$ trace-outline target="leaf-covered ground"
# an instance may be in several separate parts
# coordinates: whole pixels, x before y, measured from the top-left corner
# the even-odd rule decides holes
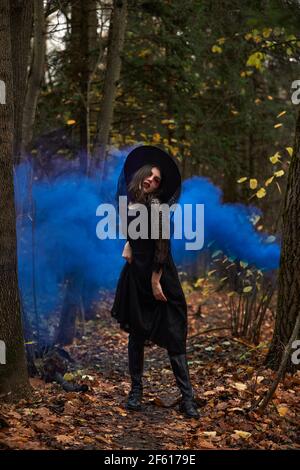
[[[89,391],[85,393],[65,392],[56,383],[46,384],[40,379],[31,379],[32,393],[30,400],[24,400],[15,405],[0,404],[0,449],[145,449],[149,450],[210,449],[291,449],[300,448],[299,431],[299,400],[300,374],[288,375],[277,391],[265,414],[261,416],[247,410],[268,387],[274,374],[263,367],[263,358],[266,352],[265,343],[256,348],[230,336],[228,315],[224,306],[222,295],[216,293],[203,305],[199,314],[199,294],[194,292],[188,296],[189,320],[188,356],[192,382],[199,402],[200,420],[187,420],[177,410],[179,394],[165,350],[155,346],[145,349],[144,400],[142,412],[128,412],[124,407],[130,383],[127,367],[127,334],[119,330],[117,323],[110,318],[109,309],[112,300],[109,296],[99,306],[98,319],[87,323],[85,336],[67,349],[76,361],[76,369],[66,377],[89,385]],[[264,338],[268,338],[270,331],[264,331]]]

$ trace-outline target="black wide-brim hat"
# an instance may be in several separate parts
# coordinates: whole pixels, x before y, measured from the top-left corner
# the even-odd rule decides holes
[[[161,169],[162,175],[162,191],[160,198],[162,202],[168,202],[172,200],[172,198],[177,199],[179,196],[181,188],[181,175],[177,164],[173,157],[159,147],[150,145],[142,145],[133,149],[127,156],[124,165],[124,172],[127,188],[134,174],[138,169],[147,164],[157,165]]]

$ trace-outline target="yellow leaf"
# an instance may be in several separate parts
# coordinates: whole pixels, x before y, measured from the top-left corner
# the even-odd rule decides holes
[[[196,282],[194,283],[194,287],[200,287],[203,283],[205,280],[204,278],[198,278]]]
[[[247,286],[243,288],[243,292],[247,293],[252,291],[252,286]]]
[[[63,377],[64,379],[64,380],[68,381],[72,381],[74,378],[74,374],[70,373],[65,373]]]
[[[259,35],[255,35],[253,38],[253,39],[256,43],[260,43],[262,41],[262,37]]]
[[[222,48],[217,45],[213,45],[211,49],[213,53],[220,53],[222,52]]]
[[[67,124],[68,125],[72,125],[76,123],[76,120],[71,119],[66,122]]]
[[[212,270],[208,272],[208,276],[211,276],[215,271],[216,273],[216,270]]]
[[[272,31],[272,29],[270,28],[264,28],[262,32],[264,38],[268,38],[270,35]]]
[[[262,60],[264,59],[265,55],[264,53],[260,52],[256,52],[252,54],[251,54],[248,59],[246,63],[247,66],[253,66],[258,69],[260,69],[262,66]]]
[[[145,49],[141,51],[138,54],[139,57],[143,58],[147,56],[151,55],[151,50],[149,49]]]
[[[228,293],[227,294],[228,297],[233,297],[231,296],[235,295],[235,292],[233,291]]]
[[[279,405],[278,407],[277,405],[277,410],[280,416],[283,417],[286,415],[289,410],[288,407]]]
[[[164,119],[160,121],[162,122],[160,123],[165,124],[174,123],[174,120],[172,119]]]
[[[261,198],[265,197],[266,193],[266,190],[264,188],[260,188],[256,193],[257,198]]]
[[[203,435],[207,437],[216,437],[217,434],[216,431],[203,431]]]
[[[281,157],[279,153],[280,152],[276,152],[274,155],[269,158],[272,164],[275,164],[280,161],[280,157]]]
[[[274,174],[276,177],[280,177],[284,175],[285,171],[284,173],[284,170],[280,170],[275,172],[274,173]]]
[[[259,385],[265,378],[264,376],[257,376],[256,381]]]
[[[251,437],[251,433],[245,431],[235,430],[234,431],[235,435],[244,439],[249,439]]]
[[[270,184],[271,184],[274,178],[274,176],[273,176],[269,178],[265,181],[265,185],[266,187]]]
[[[256,189],[256,188],[258,184],[256,179],[250,179],[249,185],[251,189]]]
[[[293,148],[291,147],[286,147],[287,153],[288,151],[290,158],[292,156],[293,152]]]
[[[156,143],[160,142],[161,137],[159,133],[154,133],[152,137],[154,143]]]
[[[242,183],[248,179],[247,177],[243,177],[238,180],[237,179],[237,183]]]
[[[221,45],[224,44],[225,40],[225,39],[226,38],[222,37],[218,39],[217,38],[217,43]]]
[[[274,128],[277,128],[282,127],[283,124],[282,123],[278,123],[274,125]]]
[[[277,115],[277,119],[278,118],[286,114],[287,111],[283,111],[281,112]]]
[[[240,391],[243,391],[247,389],[247,385],[240,382],[236,382],[232,384],[233,387]]]
[[[205,392],[202,394],[205,396],[215,395],[216,391],[214,390],[210,390]]]

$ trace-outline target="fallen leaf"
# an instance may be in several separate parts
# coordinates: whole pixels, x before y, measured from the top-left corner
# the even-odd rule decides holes
[[[198,447],[200,449],[216,449],[216,446],[211,443],[211,442],[204,439],[198,439],[198,443],[197,441]]]
[[[245,431],[235,430],[234,431],[235,435],[244,439],[249,439],[251,435],[251,433]]]
[[[280,416],[283,417],[286,415],[289,410],[287,406],[285,406],[279,405],[278,407],[277,405],[277,410]]]
[[[74,443],[74,437],[71,435],[57,435],[56,438],[57,441],[62,444],[70,444]]]
[[[231,383],[232,387],[233,387],[240,391],[243,391],[247,389],[247,385],[239,382],[236,382],[232,384]]]
[[[212,438],[216,437],[217,434],[216,431],[204,431],[202,434],[207,437],[211,437]]]

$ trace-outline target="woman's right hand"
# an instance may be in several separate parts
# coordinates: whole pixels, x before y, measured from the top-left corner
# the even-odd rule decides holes
[[[132,249],[128,241],[127,241],[125,245],[123,250],[122,257],[126,259],[126,261],[130,264],[132,261],[133,256],[132,255]]]

